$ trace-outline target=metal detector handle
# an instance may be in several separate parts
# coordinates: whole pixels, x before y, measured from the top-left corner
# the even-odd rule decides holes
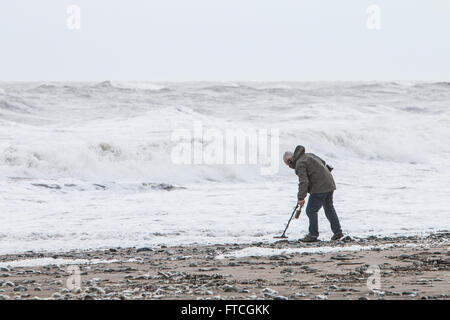
[[[302,206],[299,207],[299,209],[297,204],[297,209],[295,215],[295,219],[298,219],[301,213]]]

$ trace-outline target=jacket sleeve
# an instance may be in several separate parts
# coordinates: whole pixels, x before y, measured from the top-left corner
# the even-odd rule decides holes
[[[309,182],[307,171],[307,170],[304,164],[299,164],[296,168],[295,172],[299,178],[298,191],[298,200],[303,200],[306,198],[308,190]]]

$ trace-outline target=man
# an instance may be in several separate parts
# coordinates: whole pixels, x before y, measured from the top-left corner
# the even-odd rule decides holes
[[[298,204],[301,208],[305,203],[305,199],[309,191],[310,195],[306,210],[306,213],[309,219],[309,234],[304,237],[301,241],[306,242],[316,242],[319,235],[318,228],[318,212],[323,205],[325,214],[330,223],[333,234],[331,240],[338,240],[343,237],[340,223],[333,204],[333,194],[336,186],[331,172],[333,168],[329,166],[319,157],[311,153],[305,153],[305,147],[298,145],[293,153],[288,151],[284,154],[283,159],[286,165],[295,170],[296,175],[299,177]]]

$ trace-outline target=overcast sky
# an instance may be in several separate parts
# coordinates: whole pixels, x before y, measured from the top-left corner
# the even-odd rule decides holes
[[[0,5],[0,80],[142,80],[165,81],[202,80],[252,80],[267,81],[288,80],[415,80],[450,81],[450,0],[307,0],[71,0],[1,0]],[[80,30],[69,30],[67,23],[69,16],[67,9],[72,3],[80,7]],[[380,7],[380,29],[368,29],[367,20],[375,15],[365,12],[371,4]]]

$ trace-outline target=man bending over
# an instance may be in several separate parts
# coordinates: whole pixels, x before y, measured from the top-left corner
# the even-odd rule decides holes
[[[295,170],[296,175],[299,177],[298,203],[301,208],[305,203],[305,199],[308,192],[310,194],[306,210],[306,213],[309,219],[309,234],[300,240],[303,242],[313,242],[317,241],[319,235],[318,226],[318,212],[323,205],[325,214],[330,223],[333,234],[331,240],[338,240],[343,237],[340,223],[333,204],[333,194],[336,186],[331,172],[333,168],[329,166],[319,157],[311,153],[305,153],[305,147],[298,145],[293,153],[288,151],[284,154],[283,159],[286,165]]]

